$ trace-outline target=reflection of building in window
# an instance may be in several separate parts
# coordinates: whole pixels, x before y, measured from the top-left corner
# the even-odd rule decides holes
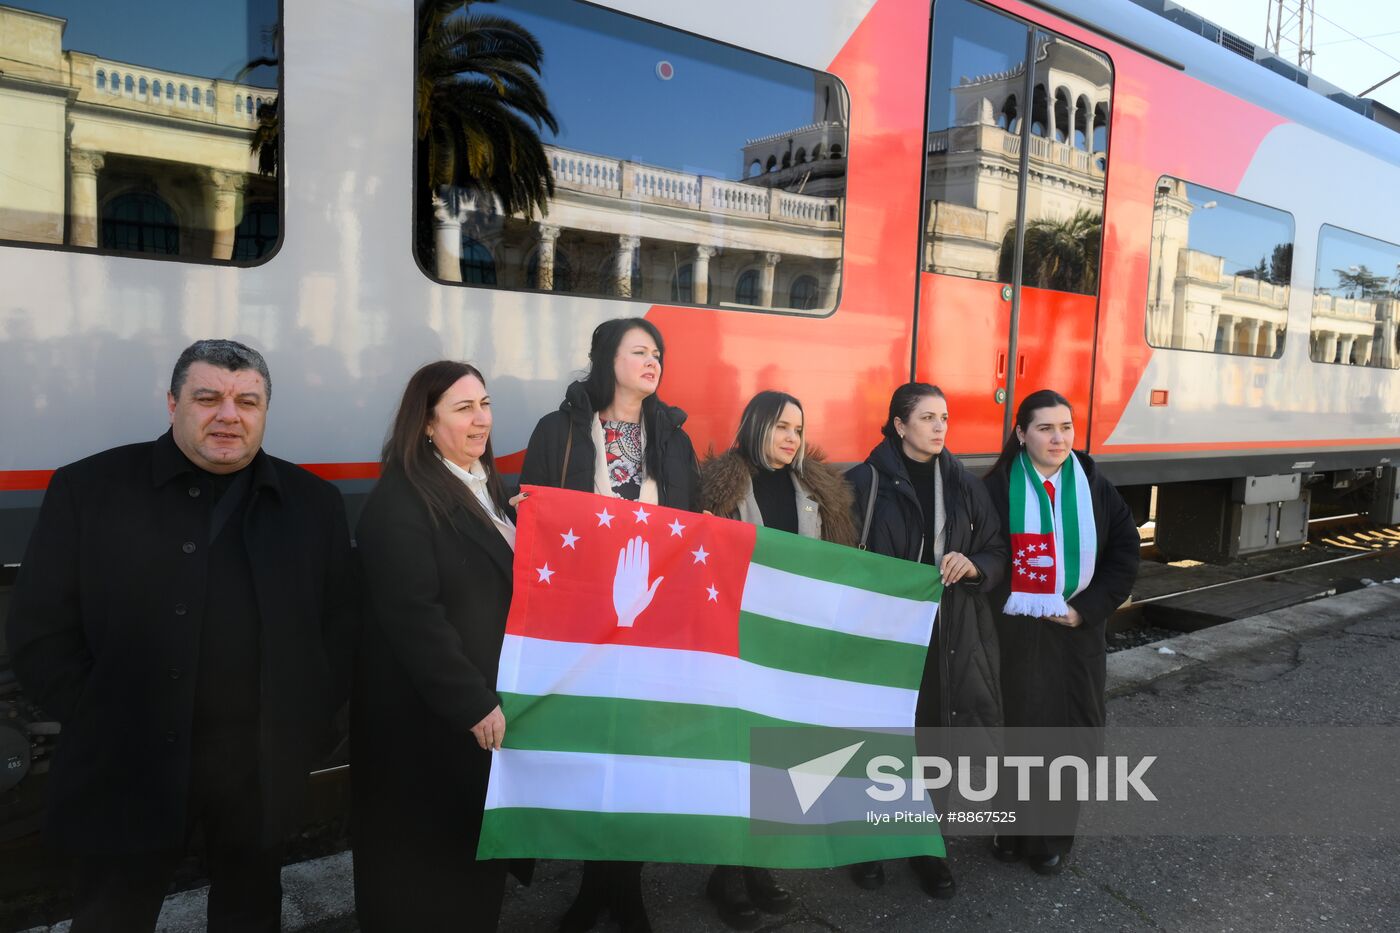
[[[277,240],[277,181],[257,175],[249,146],[256,124],[253,113],[236,113],[231,103],[247,90],[272,97],[272,90],[108,60],[87,52],[61,48],[66,20],[0,5],[0,108],[12,129],[0,151],[0,173],[16,183],[0,186],[0,239],[220,259],[253,259],[267,254]],[[266,206],[246,209],[259,215],[249,221],[244,204]]]
[[[1292,220],[1286,213],[1251,204],[1224,194],[1190,186],[1180,180],[1163,178],[1157,187],[1148,281],[1147,341],[1151,346],[1264,357],[1281,356],[1287,321],[1292,249]],[[1233,214],[1276,215],[1272,233],[1259,240],[1254,228],[1241,226],[1230,247],[1242,256],[1260,255],[1258,266],[1228,273],[1226,258],[1191,246],[1192,216],[1203,210],[1212,212],[1217,231],[1229,227]],[[1195,203],[1190,196],[1191,187],[1200,192]]]
[[[1323,363],[1400,369],[1400,246],[1324,224],[1320,231],[1310,334],[1310,359]]]
[[[1020,170],[1023,116],[1030,119],[1026,225],[1039,224],[1040,236],[1026,245],[1023,279],[1028,286],[1091,293],[1096,282],[1106,169],[1107,126],[1112,86],[1111,65],[1103,56],[1063,38],[1041,34],[1036,58],[1030,114],[1022,111],[1027,76],[1024,61],[1004,71],[960,78],[950,87],[931,86],[931,106],[943,106],[935,97],[947,93],[951,99],[951,126],[933,112],[927,142],[927,205],[923,263],[927,270],[988,280],[1010,281]],[[955,45],[951,62],[935,62],[935,67],[957,77],[968,74]],[[1038,241],[1060,249],[1055,263],[1045,264],[1032,254]],[[952,28],[973,28],[951,20],[957,7],[949,6]],[[1016,55],[1023,38],[1013,41],[1007,55]]]
[[[723,48],[726,87],[745,95],[744,107],[763,114],[771,97],[777,126],[800,125],[754,139],[735,138],[733,179],[621,158],[645,132],[651,105],[630,101],[631,89],[618,86],[607,112],[557,112],[561,126],[613,121],[618,152],[606,152],[609,135],[589,144],[595,151],[545,144],[555,189],[544,218],[489,210],[475,197],[440,191],[432,194],[435,256],[422,258],[441,280],[455,282],[464,278],[454,228],[467,229],[494,254],[497,285],[665,303],[791,309],[794,294],[804,302],[801,310],[818,313],[833,309],[840,289],[848,117],[847,96],[836,78],[791,66],[793,78],[812,88],[812,110],[793,112],[790,89],[776,95],[769,77],[775,63],[754,55],[755,76],[748,74],[747,52]],[[584,17],[600,35],[616,27],[633,43],[654,42],[659,50],[674,42],[672,31],[581,4],[570,4],[571,16]],[[548,53],[551,36],[532,23]],[[565,254],[572,262],[568,274],[560,274]],[[529,4],[533,16],[542,16],[542,6]]]
[[[496,272],[495,261],[489,249],[477,240],[464,234],[462,238],[461,253],[461,271],[462,281],[473,284],[492,285],[496,284]]]

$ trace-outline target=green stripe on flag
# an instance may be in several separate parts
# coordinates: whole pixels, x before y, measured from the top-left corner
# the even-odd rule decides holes
[[[910,734],[897,731],[844,730],[785,721],[735,708],[651,701],[561,695],[535,696],[501,692],[501,705],[507,724],[504,746],[511,749],[749,762],[751,728],[778,728],[811,730],[806,743],[789,733],[781,749],[755,749],[755,763],[781,768],[853,742],[865,741],[868,756],[850,761],[842,776],[865,777],[864,761],[871,755],[886,754],[907,761],[913,749]],[[802,756],[809,741],[812,753]]]
[[[1067,598],[1078,590],[1080,566],[1080,540],[1079,517],[1077,497],[1078,493],[1075,469],[1077,465],[1073,451],[1061,469],[1059,494],[1062,523],[1063,554],[1057,555],[1064,565],[1064,584],[1062,595]]]
[[[1025,476],[1034,487],[1040,516],[1040,527],[1037,533],[1044,534],[1054,534],[1053,510],[1048,494],[1044,488],[1043,481],[1033,465],[1028,453],[1024,449],[1020,455]],[[1024,482],[1021,486],[1023,497],[1025,486]],[[1015,502],[1015,493],[1012,497],[1013,507]],[[1020,514],[1024,514],[1024,504]]]
[[[926,652],[924,646],[854,635],[773,619],[762,615],[741,611],[739,622],[739,656],[743,659],[766,667],[847,681],[916,690],[920,687]]]
[[[831,824],[816,826],[783,826],[743,818],[676,814],[619,813],[525,808],[505,808],[485,810],[481,829],[478,859],[538,857],[538,839],[549,839],[551,859],[607,860],[622,857],[639,861],[742,865],[773,868],[826,868],[855,863],[921,855],[945,856],[945,848],[936,824],[928,824],[920,830],[903,833],[857,824]]]
[[[761,527],[758,530],[752,562],[783,571],[840,585],[915,601],[938,601],[942,589],[937,570],[931,566],[903,561],[866,551],[836,546],[827,543]]]

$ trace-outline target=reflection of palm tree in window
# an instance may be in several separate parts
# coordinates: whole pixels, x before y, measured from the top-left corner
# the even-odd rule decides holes
[[[1087,210],[1080,210],[1068,219],[1039,218],[1026,223],[1022,282],[1026,286],[1086,294],[1096,293],[1102,222],[1101,214]],[[1000,281],[1011,282],[1014,256],[1015,230],[1013,225],[1004,235],[1000,251],[998,277]]]
[[[553,291],[567,292],[577,290],[572,266],[568,253],[556,246],[553,261]],[[538,280],[539,254],[537,249],[531,255],[528,261],[526,272],[527,288],[539,288]]]
[[[553,176],[538,131],[544,126],[557,133],[558,125],[539,80],[544,52],[537,38],[514,21],[495,15],[469,13],[471,0],[423,0],[417,15],[417,115],[419,203],[419,253],[431,254],[433,248],[426,192],[455,201],[463,196],[480,198],[508,214],[545,214],[554,191]]]

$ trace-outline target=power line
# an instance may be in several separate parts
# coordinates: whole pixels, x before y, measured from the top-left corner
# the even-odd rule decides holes
[[[1317,17],[1346,33],[1350,36],[1390,59],[1400,65],[1400,59],[1370,42],[1364,37],[1355,34],[1345,27],[1326,17],[1321,14],[1317,14],[1314,8],[1313,12]]]
[[[1383,38],[1398,35],[1400,35],[1400,30],[1363,37],[1353,37],[1345,39],[1331,40],[1320,43],[1316,43],[1316,47],[1320,47],[1368,39]]]

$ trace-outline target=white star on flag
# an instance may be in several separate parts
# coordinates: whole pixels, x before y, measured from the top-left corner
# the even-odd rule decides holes
[[[1047,544],[1041,543],[1037,545],[1038,550],[1043,551],[1047,550]]]
[[[708,601],[717,601],[718,592],[716,588],[712,586],[707,587]]]
[[[1026,556],[1026,552],[1023,548],[1022,550],[1018,551],[1017,556],[1019,558],[1023,558]]]
[[[1014,566],[1018,567],[1018,568],[1022,566],[1022,560],[1018,558],[1013,561]]]
[[[1017,574],[1025,575],[1029,572],[1023,567],[1017,567]]]
[[[670,528],[672,536],[681,536],[685,526],[681,524],[678,520],[674,520],[668,527]]]
[[[541,568],[536,568],[539,578],[537,582],[550,583],[550,577],[556,572],[549,568],[547,563]]]
[[[706,563],[706,559],[710,554],[704,550],[703,545],[701,545],[698,550],[691,552],[694,557],[693,563]]]
[[[561,535],[563,541],[561,546],[576,550],[575,543],[580,538],[574,534],[571,527],[567,532]]]
[[[608,526],[609,528],[611,522],[614,517],[605,509],[599,513],[595,513],[599,520],[599,527]]]
[[[634,520],[638,523],[647,523],[650,513],[645,511],[644,507],[639,507],[634,514]]]
[[[1038,574],[1038,578],[1040,582],[1046,582],[1048,578],[1046,574]]]

